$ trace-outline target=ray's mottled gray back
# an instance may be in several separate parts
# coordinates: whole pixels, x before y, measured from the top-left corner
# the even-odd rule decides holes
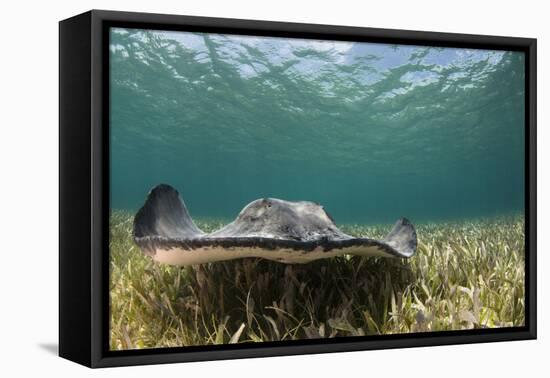
[[[319,239],[323,237],[333,239],[343,239],[347,236],[338,229],[332,220],[320,205],[312,202],[305,201],[293,202],[272,198],[266,198],[253,201],[245,207],[234,221],[221,229],[209,235],[211,237],[232,237],[245,235],[285,240],[307,241]]]

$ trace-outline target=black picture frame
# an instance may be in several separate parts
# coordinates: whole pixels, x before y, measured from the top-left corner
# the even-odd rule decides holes
[[[536,339],[536,70],[536,39],[351,27],[199,17],[92,10],[59,23],[59,204],[59,356],[90,367],[100,367],[287,355],[488,342]],[[109,271],[108,247],[109,183],[109,109],[108,30],[112,26],[167,30],[197,31],[219,33],[357,41],[522,51],[526,57],[525,95],[525,168],[526,318],[524,327],[357,337],[283,342],[116,351],[110,351],[108,347],[109,307],[108,279]]]

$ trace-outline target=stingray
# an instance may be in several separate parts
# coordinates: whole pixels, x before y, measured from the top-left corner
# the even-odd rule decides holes
[[[144,253],[158,262],[173,265],[183,266],[250,257],[266,259],[290,264],[301,263],[348,254],[362,256],[376,256],[406,258],[413,256],[417,246],[416,232],[412,224],[405,218],[399,219],[386,237],[381,240],[351,236],[338,229],[330,215],[318,203],[302,201],[293,202],[272,198],[264,198],[253,201],[244,207],[235,220],[218,230],[211,233],[205,233],[196,226],[177,190],[168,185],[161,184],[151,190],[143,206],[135,216],[133,232],[134,240]]]

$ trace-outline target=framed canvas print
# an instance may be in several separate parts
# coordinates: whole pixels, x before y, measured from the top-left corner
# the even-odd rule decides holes
[[[536,40],[532,39],[102,11],[95,10],[60,22],[60,356],[91,367],[98,367],[528,339],[536,338],[536,201],[535,188]]]

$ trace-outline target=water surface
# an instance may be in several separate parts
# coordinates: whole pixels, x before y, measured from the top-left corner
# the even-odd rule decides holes
[[[112,29],[110,36],[111,107],[110,111],[111,153],[111,208],[137,211],[151,187],[164,182],[178,188],[193,217],[233,218],[247,202],[263,197],[315,201],[323,204],[338,223],[388,223],[403,215],[415,222],[484,217],[524,212],[524,53],[499,51],[191,33]]]

